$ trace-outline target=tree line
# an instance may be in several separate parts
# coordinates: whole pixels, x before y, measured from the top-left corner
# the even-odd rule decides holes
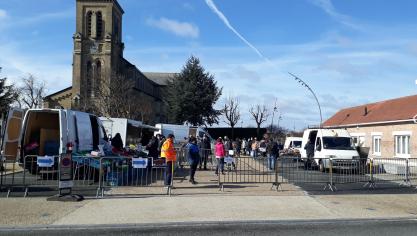
[[[168,122],[174,124],[186,124],[196,126],[209,126],[219,123],[221,116],[226,124],[232,128],[232,139],[233,137],[233,130],[241,119],[241,113],[240,102],[238,97],[228,96],[220,110],[213,107],[218,101],[222,94],[223,88],[219,87],[213,75],[206,71],[197,57],[191,56],[187,61],[180,73],[176,74],[168,83],[167,88],[162,91],[163,102],[167,105]],[[131,97],[138,95],[133,91],[135,88],[135,82],[131,79],[119,74],[112,74],[110,80],[102,80],[94,89],[94,101],[85,99],[72,108],[75,109],[93,113],[100,116],[105,116],[125,118],[140,120],[146,122],[151,122],[152,105],[152,101],[147,101],[140,97]],[[30,74],[22,78],[19,85],[8,82],[6,77],[0,79],[0,111],[2,115],[8,110],[11,105],[23,108],[41,108],[46,91],[46,83]],[[258,137],[260,128],[267,121],[271,114],[271,112],[266,105],[254,104],[247,110],[256,124]]]
[[[5,114],[11,106],[15,106],[21,108],[38,108],[42,107],[43,99],[46,93],[46,85],[44,81],[38,79],[34,76],[30,74],[20,79],[20,84],[11,83],[6,77],[1,76],[2,67],[0,67],[0,114]]]

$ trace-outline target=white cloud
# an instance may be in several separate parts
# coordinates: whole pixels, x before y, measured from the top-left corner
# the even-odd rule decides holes
[[[0,20],[6,18],[8,17],[6,16],[8,16],[6,11],[2,9],[0,9]]]
[[[249,47],[256,53],[257,53],[259,57],[260,57],[266,61],[269,61],[269,59],[263,55],[260,51],[236,30],[230,23],[226,16],[220,11],[212,0],[206,0],[206,3],[211,10],[221,19],[226,26],[228,28],[239,38]]]
[[[320,8],[337,21],[341,23],[346,26],[347,26],[356,30],[363,30],[363,26],[355,22],[354,21],[350,16],[339,13],[335,8],[331,1],[332,0],[311,0],[312,3]]]
[[[195,25],[191,23],[187,22],[180,22],[176,20],[169,19],[162,17],[160,19],[156,20],[151,18],[147,19],[146,23],[151,26],[173,33],[178,36],[184,37],[197,38],[199,37],[199,28]]]

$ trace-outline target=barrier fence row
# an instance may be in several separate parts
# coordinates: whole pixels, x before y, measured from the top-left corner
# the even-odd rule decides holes
[[[245,157],[230,159],[225,161],[225,165],[228,165],[223,174],[218,176],[219,186],[223,190],[225,184],[262,183],[269,183],[278,190],[282,183],[299,184],[323,184],[324,188],[333,191],[337,190],[336,185],[355,183],[363,183],[363,186],[373,188],[379,183],[396,183],[402,185],[411,186],[417,184],[417,159],[413,158],[380,158],[358,159],[347,159],[325,158],[318,160],[308,159],[304,159],[297,157],[288,157],[270,158],[261,156],[253,157]]]
[[[201,156],[206,155],[208,168],[217,172],[217,179],[220,190],[224,189],[225,185],[236,184],[269,183],[278,190],[283,183],[298,184],[322,184],[324,189],[337,190],[336,185],[355,183],[362,183],[364,187],[374,188],[379,183],[395,183],[408,186],[417,185],[417,158],[375,158],[350,160],[346,159],[326,158],[315,160],[303,159],[295,157],[282,157],[276,158],[260,156],[252,157],[240,155],[232,152],[230,156],[220,159],[216,159],[211,150],[202,150]],[[104,197],[106,190],[126,187],[154,187],[162,189],[159,193],[170,195],[175,180],[169,184],[168,189],[164,182],[165,178],[166,164],[164,159],[156,158],[135,158],[118,156],[106,157],[98,157],[80,156],[73,154],[72,159],[72,188],[74,192],[85,190],[86,194]],[[57,190],[59,186],[59,156],[39,156],[29,155],[24,157],[22,165],[17,163],[10,158],[0,157],[0,191],[7,190],[7,196],[16,189],[22,189],[25,197],[34,189],[49,190]],[[178,169],[185,168],[188,164],[186,157],[186,149],[180,147],[177,151],[177,161],[175,166],[174,177]]]

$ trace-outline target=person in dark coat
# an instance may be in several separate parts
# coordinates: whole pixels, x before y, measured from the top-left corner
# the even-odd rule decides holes
[[[111,143],[112,147],[116,152],[120,152],[123,151],[123,147],[124,147],[122,139],[120,133],[116,133],[116,135],[111,139]]]
[[[304,148],[306,150],[307,160],[305,160],[304,165],[304,169],[306,170],[311,167],[312,158],[314,157],[314,146],[310,140],[308,140],[308,141]]]
[[[190,137],[189,140],[188,144],[186,146],[187,159],[188,159],[190,166],[190,177],[189,182],[191,182],[193,184],[197,184],[197,182],[195,180],[195,174],[200,158],[199,152],[199,148],[197,144],[197,139],[194,137]]]
[[[207,170],[207,161],[209,156],[211,152],[211,146],[210,139],[205,133],[204,136],[201,142],[201,152],[202,154],[200,163],[199,168],[201,170],[203,166],[204,170]]]
[[[154,136],[153,136],[145,148],[149,151],[148,156],[154,158],[158,158],[159,154],[158,149],[158,141],[156,137]]]

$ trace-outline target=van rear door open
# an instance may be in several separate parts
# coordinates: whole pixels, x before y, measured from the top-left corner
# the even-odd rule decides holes
[[[67,118],[69,114],[68,114],[66,110],[61,110],[59,111],[60,123],[61,136],[60,139],[60,149],[61,147],[60,153],[66,153],[67,144],[68,140],[68,123],[67,125],[68,120]]]
[[[90,116],[88,113],[80,112],[76,111],[75,113],[77,130],[78,147],[78,151],[89,151],[93,150],[93,146],[92,129],[91,125]]]
[[[17,108],[11,108],[9,111],[5,126],[3,139],[2,146],[2,152],[4,156],[5,156],[7,160],[16,160],[18,153],[18,149],[19,145],[22,126],[24,114],[24,110]]]

